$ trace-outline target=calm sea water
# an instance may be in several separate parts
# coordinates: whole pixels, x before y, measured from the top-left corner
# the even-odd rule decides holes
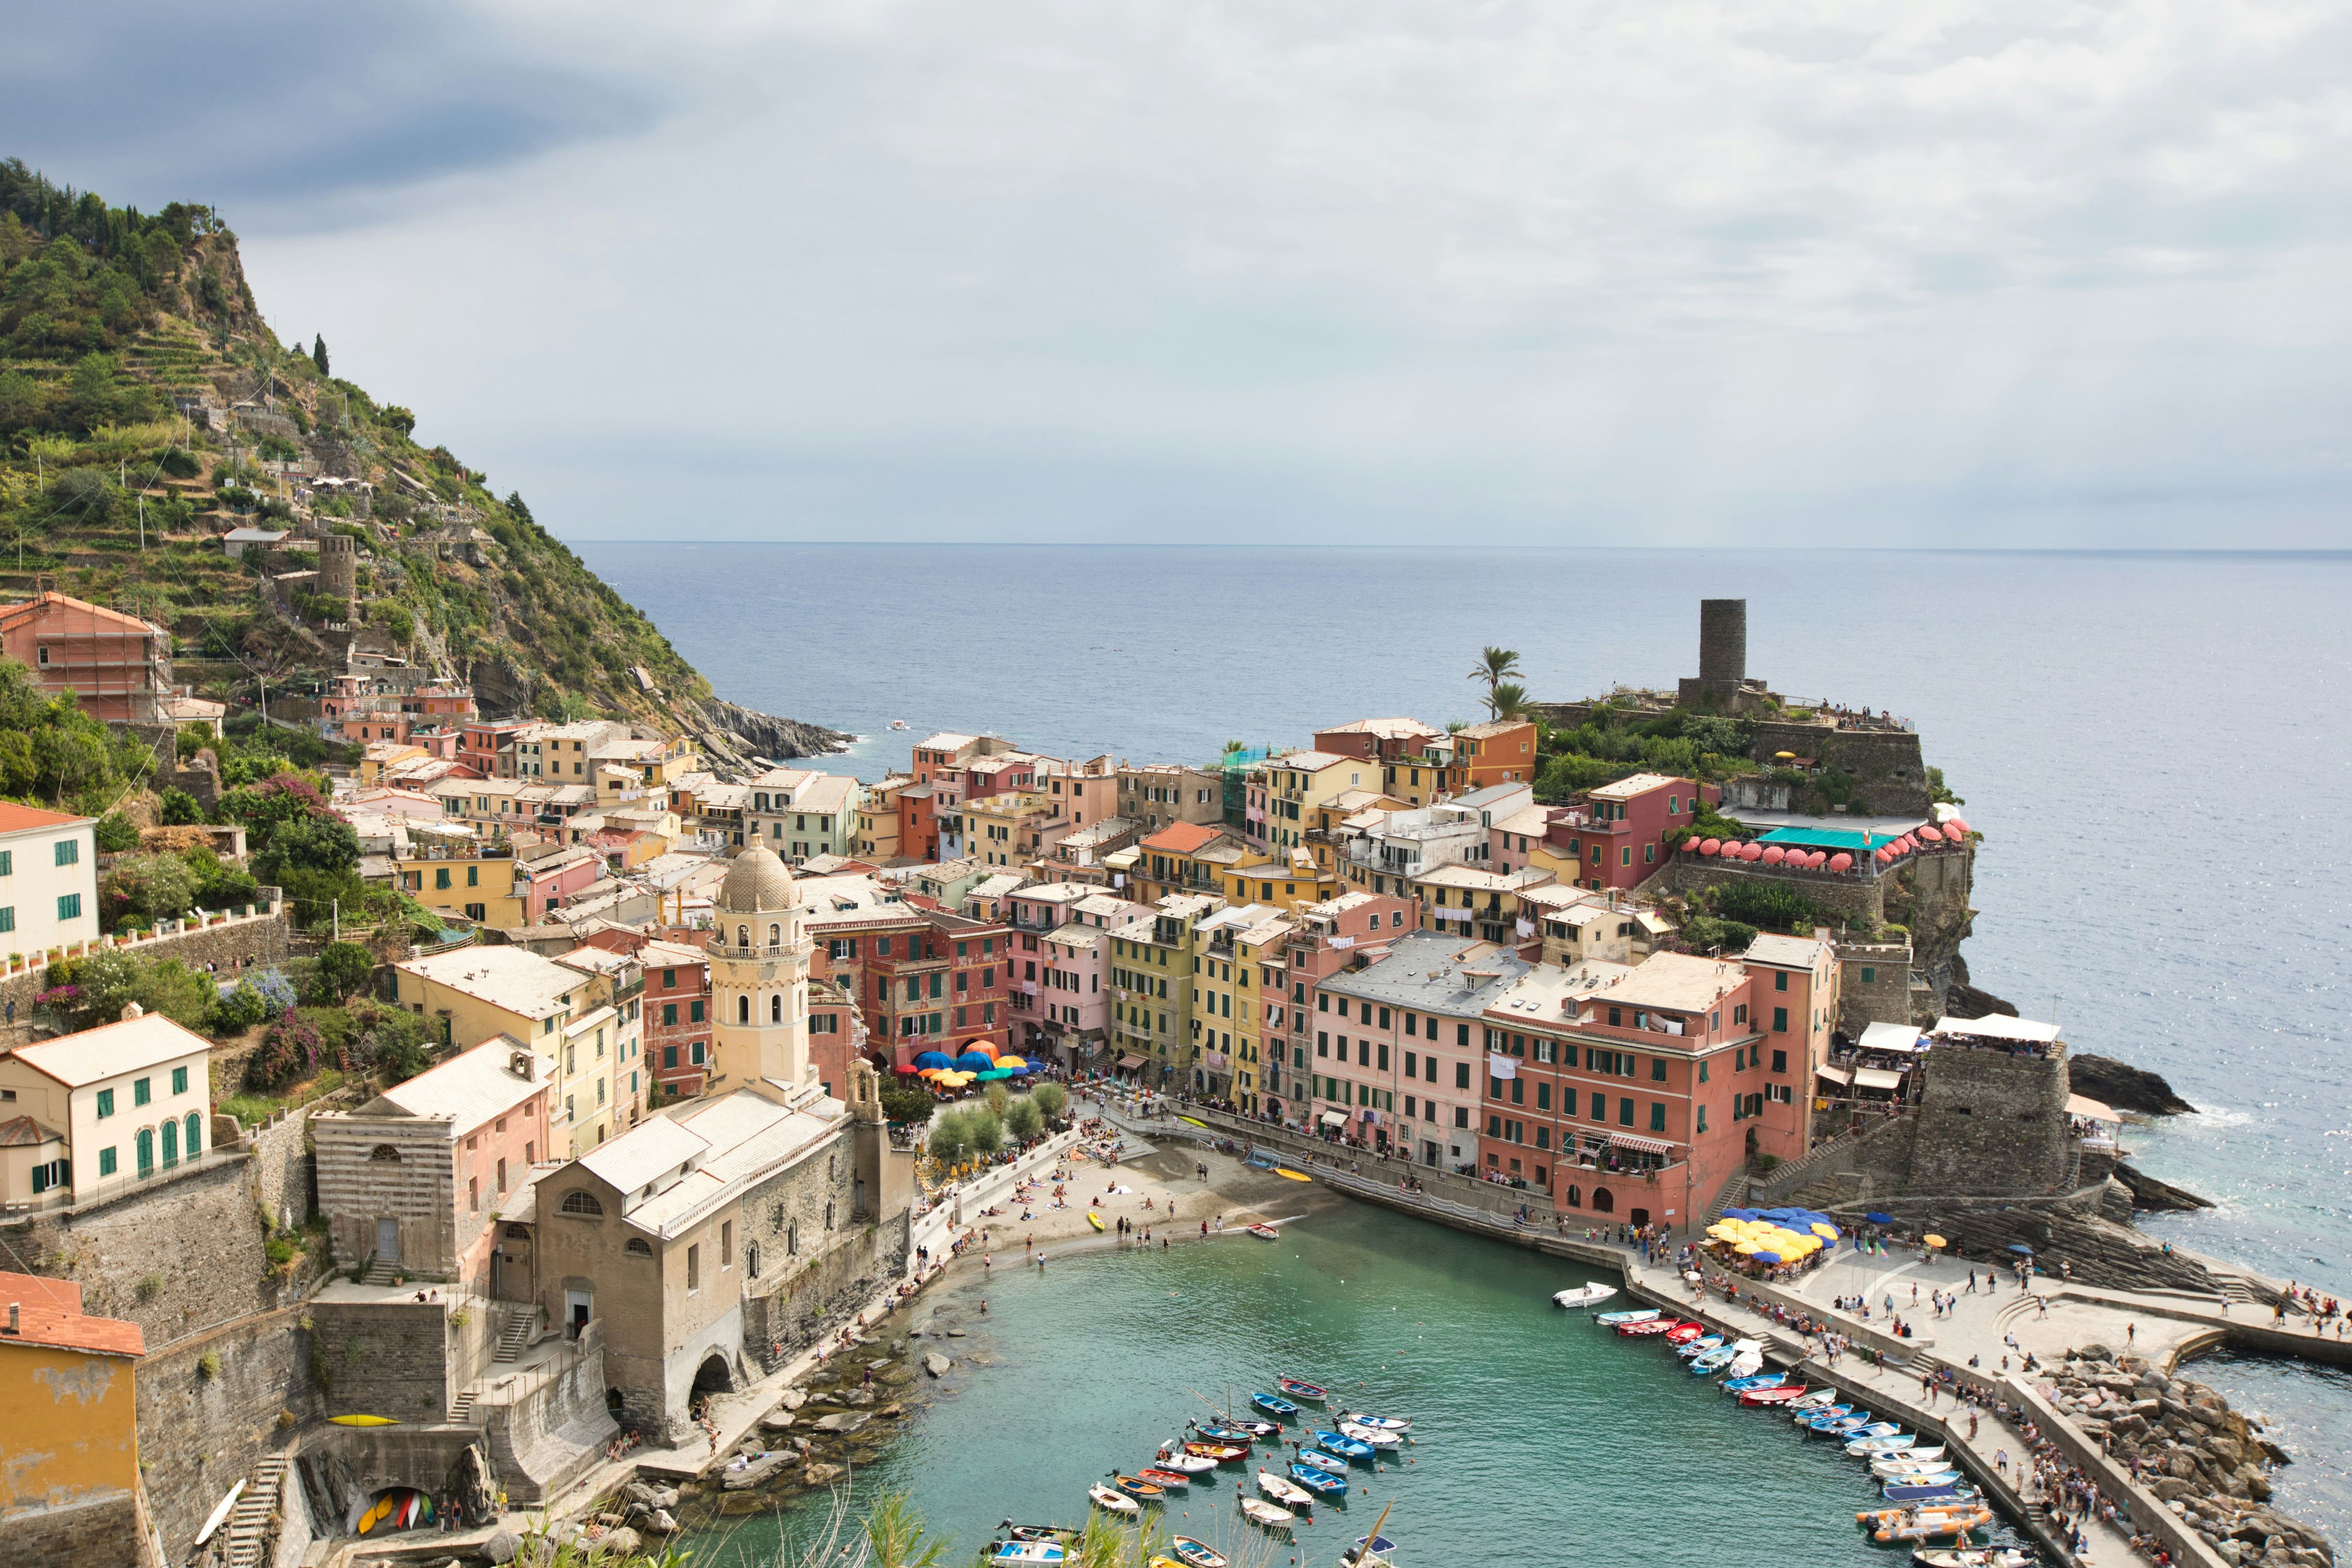
[[[1591,1277],[1570,1267],[1366,1206],[1339,1202],[1291,1227],[1278,1245],[1241,1237],[1155,1252],[1077,1255],[1038,1269],[1012,1267],[927,1298],[926,1308],[971,1332],[940,1344],[958,1361],[980,1352],[996,1364],[954,1369],[908,1432],[858,1479],[859,1491],[903,1489],[966,1563],[999,1521],[1074,1522],[1085,1517],[1087,1487],[1114,1466],[1132,1470],[1230,1388],[1238,1402],[1281,1370],[1318,1379],[1354,1406],[1412,1418],[1412,1465],[1356,1466],[1343,1505],[1325,1504],[1269,1562],[1325,1567],[1392,1504],[1385,1531],[1409,1565],[1651,1563],[1719,1568],[1735,1542],[1742,1562],[1824,1568],[1889,1561],[1857,1531],[1853,1512],[1880,1503],[1864,1467],[1772,1413],[1742,1409],[1655,1342],[1625,1340],[1549,1306],[1549,1294]],[[1227,1551],[1265,1539],[1239,1519],[1232,1487],[1259,1466],[1220,1468],[1166,1510],[1169,1525]],[[779,1525],[770,1518],[698,1542],[698,1568],[769,1568]]]
[[[1982,832],[1972,976],[2030,1016],[2058,1016],[2074,1045],[2162,1071],[2202,1112],[2128,1136],[2146,1169],[2218,1200],[2216,1211],[2149,1222],[2176,1241],[2352,1295],[2352,1100],[2344,1081],[2352,847],[2337,802],[2352,766],[2352,556],[1502,551],[1354,551],[590,543],[580,553],[650,615],[725,697],[872,737],[834,765],[877,778],[930,730],[995,731],[1058,755],[1205,760],[1226,742],[1305,743],[1319,723],[1402,713],[1438,722],[1479,712],[1467,670],[1486,643],[1516,647],[1536,697],[1564,700],[1696,673],[1698,598],[1748,599],[1749,670],[1794,698],[1825,698],[1908,716]],[[2352,1430],[2352,1402],[2321,1400],[2290,1426]]]

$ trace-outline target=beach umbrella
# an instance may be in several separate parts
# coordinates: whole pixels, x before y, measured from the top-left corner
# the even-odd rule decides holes
[[[1867,1222],[1877,1225],[1885,1225],[1894,1223],[1893,1215],[1877,1212],[1869,1212],[1864,1216]]]
[[[1013,1069],[998,1068],[976,1073],[976,1079],[980,1081],[999,1081],[1015,1076]]]
[[[955,1061],[954,1066],[959,1072],[973,1072],[988,1070],[994,1067],[993,1059],[984,1053],[974,1050],[968,1050]]]
[[[920,1052],[913,1058],[914,1066],[919,1068],[944,1068],[953,1066],[952,1059],[945,1053],[934,1050]]]
[[[1722,843],[1719,839],[1711,837],[1703,840],[1696,847],[1699,854],[1706,857],[1716,857],[1723,847]]]
[[[1839,1233],[1834,1226],[1824,1223],[1815,1222],[1809,1226],[1814,1236],[1822,1239],[1832,1241],[1838,1239]]]
[[[2032,1257],[2033,1250],[2030,1246],[2022,1244],[2011,1244],[2008,1249],[2011,1252]]]
[[[1935,1234],[1929,1234],[1923,1238],[1926,1246],[1931,1248],[1941,1248],[1948,1245],[1946,1238]]]
[[[975,1052],[986,1055],[992,1058],[999,1054],[1000,1048],[993,1042],[984,1039],[974,1039],[964,1044],[960,1049],[966,1053]]]
[[[1831,858],[1828,863],[1828,868],[1833,871],[1842,872],[1851,869],[1853,863],[1852,856],[1844,852],[1840,852]]]
[[[1757,1250],[1751,1254],[1758,1261],[1772,1264],[1779,1264],[1785,1260],[1779,1252],[1769,1250]]]
[[[1024,1058],[1017,1055],[1008,1054],[996,1058],[996,1065],[1002,1068],[1010,1068],[1015,1070],[1026,1070],[1029,1065]]]

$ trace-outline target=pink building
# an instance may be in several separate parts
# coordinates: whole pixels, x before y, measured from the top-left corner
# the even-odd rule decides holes
[[[382,673],[346,673],[333,678],[320,701],[320,714],[347,742],[408,741],[415,731],[429,729],[460,730],[480,716],[469,687],[453,681],[430,681],[412,686]]]
[[[1087,895],[1062,906],[1066,916],[1062,924],[1036,938],[1038,973],[1034,997],[1024,991],[1023,1000],[1029,1004],[1021,1016],[1035,1044],[1045,1049],[1106,1044],[1112,1023],[1111,930],[1153,914],[1154,910],[1106,893],[1087,891],[1084,884],[1054,884],[1055,888],[1072,888]]]
[[[557,908],[605,876],[606,865],[604,856],[592,847],[572,846],[529,860],[518,856],[515,864],[515,892],[522,899],[527,924],[551,918]]]
[[[1639,773],[1589,791],[1584,803],[1553,813],[1549,835],[1554,853],[1577,859],[1575,885],[1591,889],[1632,889],[1656,873],[1670,855],[1664,844],[1690,828],[1702,805],[1719,800],[1719,789],[1686,779],[1652,773]]]

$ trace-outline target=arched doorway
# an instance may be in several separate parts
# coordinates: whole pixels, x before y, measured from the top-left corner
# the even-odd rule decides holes
[[[704,1401],[717,1394],[734,1392],[736,1384],[732,1370],[727,1360],[720,1352],[714,1351],[706,1358],[698,1370],[689,1394],[689,1407],[698,1409]]]
[[[1613,1194],[1606,1187],[1596,1187],[1591,1194],[1591,1207],[1594,1212],[1605,1214],[1613,1212]]]

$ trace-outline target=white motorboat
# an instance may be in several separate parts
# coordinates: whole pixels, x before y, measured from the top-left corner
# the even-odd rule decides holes
[[[1398,1432],[1382,1428],[1364,1426],[1352,1420],[1342,1419],[1338,1424],[1338,1429],[1342,1435],[1378,1449],[1392,1449],[1401,1447],[1403,1438]]]
[[[1256,1477],[1257,1487],[1276,1502],[1293,1508],[1311,1508],[1314,1500],[1313,1494],[1295,1482],[1267,1471],[1260,1470]]]
[[[1098,1483],[1088,1487],[1088,1497],[1095,1506],[1112,1515],[1124,1518],[1139,1517],[1142,1509],[1137,1501],[1107,1486]]]
[[[1570,1310],[1588,1310],[1598,1303],[1614,1296],[1617,1292],[1615,1288],[1597,1283],[1589,1283],[1582,1286],[1564,1289],[1554,1294],[1552,1300],[1556,1306]]]
[[[1244,1498],[1241,1500],[1240,1507],[1244,1515],[1255,1523],[1270,1530],[1286,1530],[1294,1522],[1297,1516],[1290,1510],[1260,1500]]]

